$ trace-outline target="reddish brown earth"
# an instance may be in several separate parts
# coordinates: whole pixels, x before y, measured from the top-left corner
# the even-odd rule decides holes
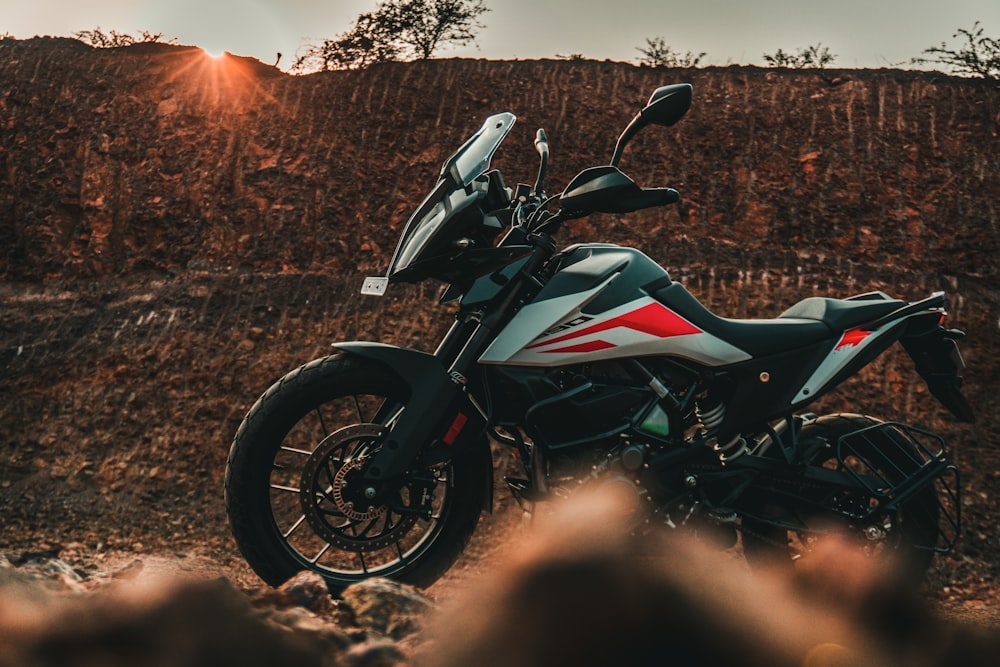
[[[616,133],[657,85],[684,80],[696,86],[693,111],[674,128],[643,133],[621,163],[642,185],[671,185],[682,191],[683,203],[670,211],[598,217],[572,225],[565,241],[598,240],[638,246],[665,265],[714,311],[730,317],[772,316],[806,295],[843,296],[876,288],[912,300],[942,288],[949,293],[950,325],[965,329],[966,391],[980,418],[975,426],[957,425],[928,395],[903,354],[889,354],[820,405],[817,411],[854,410],[932,428],[946,438],[962,474],[964,529],[956,552],[938,559],[926,593],[951,614],[1000,624],[1000,539],[997,534],[1000,459],[998,233],[1000,221],[1000,92],[984,83],[929,73],[893,71],[788,71],[733,67],[675,71],[638,68],[624,63],[436,61],[293,78],[248,59],[211,60],[195,49],[157,45],[98,51],[71,40],[0,40],[0,536],[0,554],[57,553],[100,579],[136,560],[223,572],[246,586],[254,583],[229,538],[222,500],[222,474],[229,442],[247,408],[274,379],[344,339],[378,340],[427,349],[448,324],[448,314],[433,305],[437,285],[395,288],[381,301],[358,297],[361,276],[382,271],[406,216],[433,183],[441,161],[492,112],[510,109],[521,119],[495,160],[511,184],[534,177],[534,128],[547,128],[553,154],[552,189],[560,188],[577,170],[607,161]],[[487,560],[516,519],[505,498],[465,559],[434,592],[459,584]]]

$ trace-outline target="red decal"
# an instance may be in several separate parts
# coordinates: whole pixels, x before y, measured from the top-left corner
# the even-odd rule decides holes
[[[853,329],[844,333],[840,341],[834,350],[839,350],[856,346],[869,336],[872,332],[859,329]]]
[[[529,349],[573,339],[621,327],[630,329],[662,338],[682,335],[702,333],[699,329],[659,303],[654,302],[615,318],[577,330],[556,338],[539,342],[527,347]]]
[[[602,340],[597,340],[555,349],[541,350],[540,353],[569,353],[592,352],[617,347],[613,344]]]
[[[452,446],[468,419],[463,413],[459,412],[456,416],[452,424],[445,435],[442,440],[445,445]]]

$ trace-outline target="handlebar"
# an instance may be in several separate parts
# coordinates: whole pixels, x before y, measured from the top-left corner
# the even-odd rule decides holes
[[[578,174],[560,196],[564,206],[557,215],[545,211],[547,201],[543,189],[549,157],[549,147],[544,129],[537,129],[534,144],[540,158],[539,172],[535,184],[517,209],[517,219],[536,232],[550,227],[555,228],[564,220],[587,215],[595,212],[626,213],[652,207],[672,204],[679,201],[679,193],[671,188],[641,188],[631,179],[614,166],[591,167]]]

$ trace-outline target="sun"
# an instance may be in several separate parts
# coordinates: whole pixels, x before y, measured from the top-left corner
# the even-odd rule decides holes
[[[256,74],[262,67],[258,63],[255,70],[253,63],[257,62],[250,58],[235,56],[229,51],[221,50],[217,51],[211,47],[199,47],[194,49],[188,48],[163,53],[165,58],[178,58],[169,76],[170,81],[181,80],[193,87],[191,91],[201,95],[201,103],[207,107],[217,107],[229,110],[241,109],[259,94],[270,100],[277,101],[261,87]]]

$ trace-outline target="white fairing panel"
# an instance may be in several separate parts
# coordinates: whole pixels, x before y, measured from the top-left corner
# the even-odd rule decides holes
[[[537,337],[539,333],[548,330],[559,322],[573,318],[568,316],[572,313],[578,318],[581,309],[617,277],[616,273],[591,290],[528,304],[522,308],[502,331],[479,359],[480,363],[509,363],[510,359]]]
[[[861,328],[857,328],[845,331],[833,348],[792,400],[793,405],[809,400],[826,386],[845,366],[870,344],[905,321],[901,320],[873,331],[868,331]]]
[[[481,363],[539,366],[557,366],[611,359],[644,356],[676,356],[709,366],[722,366],[751,359],[747,353],[698,328],[653,298],[645,296],[608,311],[594,315],[583,314],[582,308],[608,284],[610,280],[588,292],[529,304],[522,309],[480,358]]]

